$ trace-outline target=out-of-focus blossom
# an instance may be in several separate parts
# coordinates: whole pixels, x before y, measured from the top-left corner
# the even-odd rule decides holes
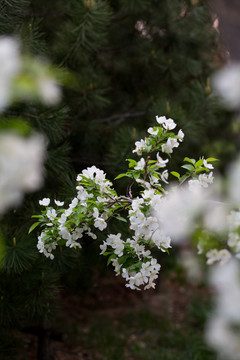
[[[229,183],[228,184],[228,188],[229,200],[232,204],[234,207],[234,205],[239,207],[240,201],[240,188],[239,184],[240,174],[240,156],[230,167],[228,171],[228,179]]]
[[[36,134],[26,138],[13,133],[1,133],[0,136],[0,213],[2,213],[8,208],[19,203],[22,200],[24,192],[35,191],[41,187],[43,180],[43,164],[45,153],[45,142],[43,137]]]
[[[203,192],[200,186],[199,191],[191,192],[187,186],[182,186],[182,188],[172,188],[169,192],[165,197],[160,199],[153,207],[154,211],[154,215],[158,219],[160,226],[164,233],[168,234],[172,239],[174,241],[184,240],[189,235],[193,232],[195,225],[195,219],[198,214],[202,211],[204,204],[204,199],[206,199],[206,188]]]
[[[0,40],[0,111],[4,110],[9,104],[11,100],[11,96],[13,81],[16,76],[20,70],[21,66],[21,61],[19,53],[19,45],[16,39],[9,37],[1,37]]]
[[[236,62],[232,62],[223,67],[219,72],[215,73],[212,79],[213,87],[215,90],[222,98],[226,107],[233,110],[240,108],[240,64]]]
[[[210,283],[216,289],[215,300],[215,308],[213,313],[207,324],[205,334],[206,342],[216,350],[221,357],[233,360],[239,360],[240,358],[239,326],[240,316],[240,284],[239,280],[240,270],[240,266],[238,261],[232,259],[232,260],[223,265],[217,265],[211,270]]]
[[[190,282],[194,284],[200,283],[201,280],[202,282],[203,277],[203,273],[199,259],[194,252],[190,249],[182,249],[180,253],[178,261],[184,268],[186,272],[187,277]]]

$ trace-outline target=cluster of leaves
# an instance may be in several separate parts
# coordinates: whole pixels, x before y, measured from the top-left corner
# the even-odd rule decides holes
[[[187,157],[185,157],[183,161],[188,163],[180,166],[188,171],[183,175],[181,176],[178,172],[174,171],[171,171],[171,174],[177,178],[181,184],[186,180],[190,178],[194,178],[201,173],[206,172],[210,172],[210,170],[208,167],[204,166],[204,159],[200,159],[197,161],[194,159]],[[207,163],[209,163],[217,161],[217,159],[212,157],[208,157],[210,158],[205,159]]]

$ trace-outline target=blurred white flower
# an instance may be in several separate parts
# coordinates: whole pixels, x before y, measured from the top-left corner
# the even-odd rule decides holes
[[[50,106],[58,103],[61,97],[61,91],[59,86],[55,80],[51,77],[44,76],[40,76],[38,80],[38,83],[39,91],[41,99],[45,104]]]
[[[213,87],[215,90],[222,98],[226,107],[233,110],[240,108],[240,64],[236,62],[231,62],[224,67],[219,72],[215,73],[212,79]]]
[[[13,80],[20,70],[21,66],[21,61],[19,53],[19,47],[18,42],[14,38],[8,37],[0,37],[0,111],[4,110],[8,106],[11,99],[11,96]]]
[[[22,200],[24,192],[33,191],[39,189],[43,181],[43,164],[45,153],[45,149],[44,138],[37,134],[31,136],[27,138],[11,133],[0,133],[0,213],[3,213],[7,208],[17,204]]]
[[[203,280],[203,272],[198,258],[191,249],[184,249],[180,251],[179,260],[178,258],[179,262],[184,268],[188,279],[191,283],[196,284]]]
[[[211,265],[219,260],[219,253],[217,249],[212,249],[206,253],[206,256],[208,260],[207,259],[207,264],[210,265]]]
[[[239,283],[240,266],[238,261],[232,259],[222,266],[218,265],[213,268],[210,275],[210,282],[216,291],[215,296],[215,310],[207,324],[205,334],[206,342],[218,352],[220,356],[226,357],[233,360],[240,360],[240,354],[239,330],[240,320],[240,281]]]
[[[203,214],[203,221],[204,225],[208,230],[220,233],[220,232],[225,231],[228,226],[227,225],[227,221],[229,212],[229,208],[226,203],[225,203],[221,201],[216,201],[210,200],[206,202],[206,206],[205,210]],[[216,188],[214,185],[214,189]]]
[[[170,189],[168,193],[164,198],[160,198],[158,202],[155,203],[153,207],[154,215],[158,219],[161,230],[166,234],[172,237],[173,241],[177,241],[185,239],[189,235],[191,234],[194,229],[195,225],[195,217],[200,213],[203,208],[205,197],[206,199],[206,188],[203,192],[201,186],[197,192],[196,190],[193,194],[189,189],[188,186],[182,186],[182,188],[174,188]]]
[[[232,164],[231,165],[228,170],[228,182],[229,180],[228,187],[228,191],[229,199],[231,202],[233,206],[235,206],[234,205],[239,207],[240,201],[240,188],[239,184],[240,174],[240,157]]]

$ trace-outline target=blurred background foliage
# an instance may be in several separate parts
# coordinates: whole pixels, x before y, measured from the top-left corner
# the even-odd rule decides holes
[[[210,14],[206,0],[33,0],[0,0],[0,35],[15,35],[21,42],[23,52],[51,62],[59,71],[55,74],[63,84],[63,100],[58,106],[48,107],[31,103],[25,104],[14,103],[3,115],[5,122],[12,117],[21,117],[34,129],[46,135],[48,139],[48,152],[45,168],[45,184],[41,191],[27,196],[22,206],[9,212],[2,220],[1,229],[6,245],[1,259],[0,296],[0,314],[1,332],[5,333],[4,342],[0,347],[4,350],[12,343],[5,339],[7,332],[16,327],[23,329],[30,323],[37,327],[42,350],[38,354],[38,359],[48,358],[47,351],[42,344],[58,305],[58,293],[63,285],[84,291],[91,286],[91,274],[95,271],[103,271],[102,264],[105,259],[98,260],[98,243],[84,238],[85,249],[79,253],[68,249],[59,249],[53,262],[38,254],[36,250],[36,234],[27,235],[31,222],[31,215],[39,212],[38,200],[46,196],[68,202],[74,195],[75,175],[87,166],[95,165],[107,172],[107,177],[113,180],[115,176],[126,169],[125,157],[132,157],[132,151],[135,141],[145,136],[147,128],[155,124],[155,115],[163,115],[173,118],[185,134],[185,139],[180,148],[175,151],[173,165],[176,169],[184,156],[212,156],[220,159],[220,171],[236,155],[238,131],[230,113],[225,111],[211,89],[210,75],[225,62],[226,54],[219,44],[214,14]],[[115,186],[119,191],[125,191],[119,180]]]

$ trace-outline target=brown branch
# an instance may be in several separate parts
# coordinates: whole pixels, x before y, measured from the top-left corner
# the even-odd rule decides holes
[[[128,118],[142,116],[143,116],[147,113],[144,111],[139,111],[133,112],[129,111],[129,112],[123,114],[119,114],[113,115],[109,117],[106,118],[93,120],[92,123],[110,123],[115,120],[118,120],[114,123],[118,125],[119,124]]]

